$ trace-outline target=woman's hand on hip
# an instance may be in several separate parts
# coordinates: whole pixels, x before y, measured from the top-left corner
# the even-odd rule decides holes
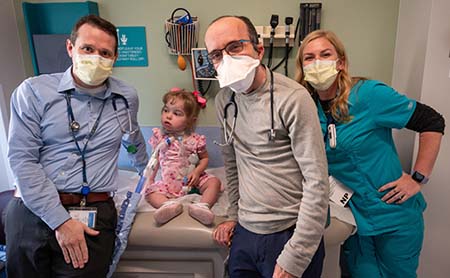
[[[416,194],[421,190],[421,186],[419,183],[412,179],[411,175],[409,175],[403,172],[402,176],[398,179],[392,182],[385,184],[377,191],[381,192],[389,190],[380,200],[384,201],[389,204],[394,203],[399,204],[403,203]]]

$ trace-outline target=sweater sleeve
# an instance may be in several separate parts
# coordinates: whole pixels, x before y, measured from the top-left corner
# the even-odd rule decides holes
[[[302,183],[302,191],[303,195],[298,213],[298,217],[293,235],[287,243],[278,258],[277,263],[285,270],[299,277],[301,277],[318,248],[323,236],[327,216],[329,189],[327,164],[325,150],[316,107],[312,99],[304,89],[298,89],[285,103],[284,107],[281,108],[282,117],[289,132],[289,136],[291,140],[291,147],[304,179]]]
[[[229,219],[237,221],[238,219],[239,184],[238,173],[237,169],[235,151],[232,144],[225,146],[221,147],[224,163],[226,180],[227,184],[227,190],[229,205],[227,214]],[[219,124],[221,128],[221,135],[224,132],[223,127],[224,108],[228,100],[227,90],[220,90],[215,99],[216,111]],[[232,117],[229,117],[227,125],[230,127],[232,119]],[[223,137],[222,140],[226,140]]]

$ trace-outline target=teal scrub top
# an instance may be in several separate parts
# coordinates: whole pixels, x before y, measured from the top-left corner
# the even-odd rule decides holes
[[[331,149],[327,140],[325,145],[329,167],[329,173],[354,191],[349,203],[355,218],[359,234],[367,236],[376,235],[397,230],[401,225],[410,226],[422,220],[422,214],[426,206],[426,202],[420,192],[402,204],[388,204],[381,200],[382,196],[389,191],[377,192],[380,187],[401,177],[402,173],[401,164],[394,143],[392,135],[392,128],[402,129],[408,122],[416,108],[416,101],[398,93],[392,88],[376,80],[365,80],[357,83],[352,89],[349,96],[349,113],[352,119],[346,123],[336,123],[337,144],[335,149]],[[325,136],[327,128],[327,118],[320,104],[318,102],[318,110],[322,131]]]

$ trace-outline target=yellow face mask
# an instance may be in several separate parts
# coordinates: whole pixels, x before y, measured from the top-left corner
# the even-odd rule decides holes
[[[316,59],[314,62],[304,67],[303,66],[303,70],[305,77],[304,79],[314,88],[319,91],[324,91],[328,89],[334,82],[339,71],[336,68],[337,60],[322,60]]]
[[[91,86],[96,86],[101,84],[112,74],[112,70],[114,62],[114,60],[105,58],[98,55],[91,55],[75,54],[74,61],[74,65],[73,70],[75,75],[84,83]]]

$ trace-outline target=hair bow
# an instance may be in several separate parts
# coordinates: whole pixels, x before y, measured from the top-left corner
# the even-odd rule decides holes
[[[193,91],[193,94],[196,98],[197,102],[200,106],[202,109],[206,107],[206,104],[207,100],[201,96],[200,92],[196,91]]]
[[[177,92],[182,91],[182,89],[178,87],[174,87],[170,89],[170,92]]]

